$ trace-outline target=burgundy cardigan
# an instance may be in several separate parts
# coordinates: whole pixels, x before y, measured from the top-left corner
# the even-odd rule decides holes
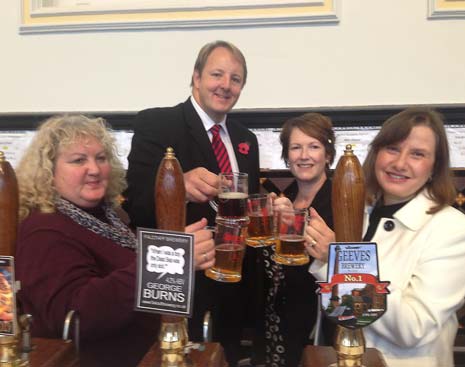
[[[50,214],[34,212],[20,224],[16,255],[16,278],[21,281],[21,291],[17,294],[23,312],[33,314],[32,335],[50,338],[61,338],[64,320],[68,310],[77,310],[80,315],[81,351],[81,366],[135,366],[158,336],[159,316],[134,311],[136,272],[136,258],[134,252],[90,231],[59,212]]]

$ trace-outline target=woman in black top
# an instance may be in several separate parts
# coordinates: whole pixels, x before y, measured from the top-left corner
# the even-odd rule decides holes
[[[308,113],[285,122],[280,137],[282,148],[282,157],[296,180],[284,191],[284,197],[274,199],[275,210],[292,204],[296,208],[308,208],[312,220],[325,222],[329,227],[333,226],[331,203],[331,182],[328,178],[329,168],[335,157],[335,138],[330,119],[320,114],[314,113]],[[266,331],[267,349],[266,358],[267,366],[274,367],[295,367],[299,364],[304,346],[310,342],[310,334],[315,324],[318,298],[316,292],[317,286],[313,277],[308,271],[309,264],[298,266],[283,266],[270,260],[271,249],[265,249],[265,263],[267,276],[270,284],[268,290],[266,308]],[[331,336],[327,335],[329,342],[331,342]]]

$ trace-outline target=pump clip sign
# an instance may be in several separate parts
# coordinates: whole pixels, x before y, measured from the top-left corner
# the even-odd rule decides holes
[[[194,276],[193,249],[194,236],[183,232],[179,232],[138,228],[137,233],[138,254],[137,259],[137,269],[136,302],[135,309],[139,311],[145,311],[163,314],[177,315],[191,318],[193,306]]]
[[[387,300],[389,281],[379,281],[377,244],[373,242],[347,243],[339,243],[329,244],[328,269],[327,282],[318,282],[321,308],[329,319],[339,325],[349,328],[359,328],[367,326],[379,319],[387,311]]]

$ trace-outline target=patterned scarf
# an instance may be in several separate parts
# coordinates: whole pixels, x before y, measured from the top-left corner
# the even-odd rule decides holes
[[[103,204],[105,215],[111,224],[105,223],[66,200],[58,197],[55,202],[56,209],[66,216],[70,217],[73,221],[89,230],[118,244],[123,247],[134,249],[136,246],[136,240],[135,236],[131,231],[119,218],[114,210],[110,206]]]

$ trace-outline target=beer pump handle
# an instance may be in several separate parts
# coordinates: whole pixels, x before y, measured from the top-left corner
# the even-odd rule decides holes
[[[155,185],[155,203],[157,223],[156,228],[165,230],[184,231],[186,219],[186,215],[185,198],[186,196],[183,173],[179,161],[176,159],[173,148],[168,147],[166,151],[165,155],[160,164],[157,173]]]
[[[4,153],[0,151],[0,249],[0,256],[14,256],[16,244],[18,224],[18,217],[19,202],[18,185],[15,173],[11,165],[5,158]],[[17,325],[14,335],[0,334],[0,346],[1,364],[7,366],[18,366],[20,367],[29,365],[27,352],[30,351],[30,339],[27,332],[25,334],[20,331],[22,327],[26,328],[29,326],[19,322],[17,316],[18,312],[14,310],[14,325]],[[24,341],[26,344],[26,350],[22,350],[22,346]],[[25,316],[22,320],[31,320]],[[16,304],[13,300],[13,308]]]
[[[18,194],[18,186],[15,173],[11,165],[5,158],[4,153],[0,151],[0,234],[0,255],[7,256],[14,256],[15,252],[15,246],[17,234],[19,201]]]
[[[165,156],[162,160],[158,168],[155,183],[154,192],[156,215],[156,228],[164,230],[185,231],[186,215],[185,198],[186,194],[185,189],[183,173],[179,162],[175,156],[174,149],[169,146],[166,150]],[[176,316],[162,315],[162,322],[173,322],[180,321],[181,317]]]
[[[332,180],[332,209],[335,233],[337,242],[358,242],[362,240],[363,222],[365,199],[365,180],[361,165],[355,154],[353,152],[352,147],[349,143],[344,151],[344,155],[338,161]]]
[[[362,240],[364,206],[365,200],[365,192],[364,175],[359,160],[354,154],[351,145],[347,145],[343,155],[339,160],[334,173],[332,181],[332,208],[334,227],[337,242],[358,242]],[[365,348],[365,340],[363,334],[362,329],[353,329],[345,327],[339,324],[336,330],[334,345],[337,356],[337,367],[354,366],[362,366],[362,359]]]

